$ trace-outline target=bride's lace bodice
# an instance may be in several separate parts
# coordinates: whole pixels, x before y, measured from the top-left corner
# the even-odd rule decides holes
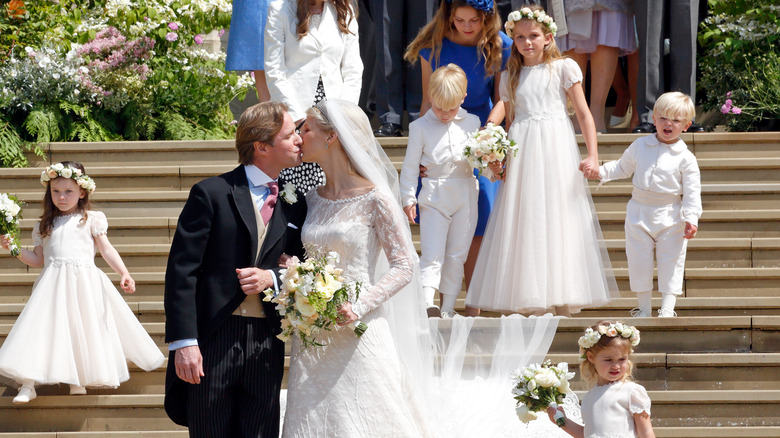
[[[400,226],[397,202],[377,189],[355,197],[336,200],[330,200],[320,196],[315,188],[307,193],[308,214],[302,231],[302,238],[304,246],[339,252],[340,258],[338,267],[343,269],[345,278],[352,281],[361,281],[360,297],[354,304],[352,308],[359,318],[389,299],[412,279],[416,252],[403,235],[404,227]],[[383,249],[391,269],[377,279],[377,269]]]

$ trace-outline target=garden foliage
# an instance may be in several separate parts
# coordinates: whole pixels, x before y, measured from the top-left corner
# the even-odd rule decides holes
[[[206,33],[228,28],[232,7],[228,0],[0,0],[0,111],[0,160],[4,166],[22,166],[26,164],[24,149],[40,151],[40,145],[53,141],[174,140],[230,138],[234,131],[228,104],[235,97],[243,97],[254,83],[249,76],[224,71],[224,52],[211,53],[202,47]]]
[[[699,57],[699,65],[702,75],[698,85],[706,110],[717,110],[723,113],[729,129],[733,131],[748,131],[757,129],[766,121],[780,118],[780,4],[775,0],[709,0],[709,15],[702,24],[699,34],[699,41],[703,49]]]

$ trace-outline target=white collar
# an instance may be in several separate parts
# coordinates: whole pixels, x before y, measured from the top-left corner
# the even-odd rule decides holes
[[[268,183],[275,181],[253,164],[245,165],[244,168],[248,180],[252,187],[267,186]]]
[[[434,113],[433,109],[431,107],[424,115],[423,117],[427,118],[428,121],[433,122],[442,123]],[[453,121],[459,121],[465,118],[468,113],[466,110],[460,107],[459,111],[453,119]]]
[[[651,146],[660,145],[668,147],[674,152],[681,152],[687,149],[687,145],[680,138],[673,144],[661,143],[663,142],[659,141],[655,133],[648,136],[645,143]]]

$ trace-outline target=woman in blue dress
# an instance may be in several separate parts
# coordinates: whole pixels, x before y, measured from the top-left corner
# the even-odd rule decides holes
[[[420,59],[422,71],[423,101],[420,114],[424,114],[432,106],[427,90],[430,76],[437,67],[453,63],[464,69],[468,80],[467,93],[462,108],[479,117],[483,125],[489,122],[499,125],[504,118],[503,105],[498,105],[493,112],[493,104],[499,100],[499,77],[510,54],[512,40],[501,31],[502,21],[492,0],[442,0],[438,10],[432,21],[422,29],[406,51],[405,58],[413,63]],[[491,209],[492,209],[500,182],[491,182],[487,178],[479,176],[478,224],[465,266],[465,280],[468,287]],[[478,316],[479,309],[466,308],[467,316]]]
[[[226,71],[252,71],[254,76],[258,99],[261,103],[270,100],[270,96],[266,82],[264,70],[264,33],[268,10],[269,0],[234,0],[227,48]]]

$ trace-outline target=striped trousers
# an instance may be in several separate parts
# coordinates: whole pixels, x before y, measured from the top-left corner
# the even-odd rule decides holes
[[[201,438],[277,438],[279,434],[280,415],[279,396],[284,368],[284,344],[275,337],[278,330],[278,323],[264,318],[250,318],[231,316],[211,337],[200,345],[205,376],[201,378],[201,383],[189,386],[187,412],[190,436]]]

